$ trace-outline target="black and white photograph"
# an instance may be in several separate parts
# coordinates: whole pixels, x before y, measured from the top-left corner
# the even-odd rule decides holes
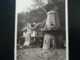
[[[16,15],[15,22],[15,45],[14,50],[15,48],[14,58],[15,56],[14,60],[68,60],[68,49],[69,51],[68,46],[69,48],[68,43],[68,1],[66,0],[16,0],[16,8],[15,17]]]

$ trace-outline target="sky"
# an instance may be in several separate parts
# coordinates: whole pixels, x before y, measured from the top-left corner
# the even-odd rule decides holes
[[[34,1],[32,0],[16,0],[16,9],[18,13],[22,12],[26,12],[30,10],[29,9],[34,3]],[[42,0],[46,2],[48,0]]]
[[[24,12],[23,11],[25,12],[29,10],[27,9],[30,8],[33,3],[33,1],[31,0],[16,0],[16,8],[18,13],[20,12]]]

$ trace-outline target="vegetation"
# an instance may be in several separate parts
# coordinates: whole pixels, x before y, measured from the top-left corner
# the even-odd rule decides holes
[[[50,0],[54,2],[52,3],[51,4],[48,0],[48,4],[43,3],[43,0],[39,1],[39,0],[38,1],[36,0],[34,1],[37,5],[34,7],[39,6],[39,8],[31,10],[30,12],[25,12],[27,13],[22,12],[18,14],[18,37],[21,36],[21,30],[27,22],[31,22],[29,23],[36,22],[40,22],[44,20],[44,18],[45,20],[47,16],[45,12],[46,11],[47,12],[51,10],[56,10],[57,11],[59,15],[60,21],[62,27],[65,27],[65,0]],[[43,4],[43,5],[42,6],[42,4]],[[44,4],[45,4],[45,5],[44,6]]]

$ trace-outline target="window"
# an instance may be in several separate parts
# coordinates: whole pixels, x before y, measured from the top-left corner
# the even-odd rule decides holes
[[[51,22],[51,26],[54,26],[53,22]]]

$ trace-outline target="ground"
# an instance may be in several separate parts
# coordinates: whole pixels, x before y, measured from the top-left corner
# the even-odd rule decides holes
[[[66,60],[66,49],[60,49],[48,50],[44,50],[40,48],[32,48],[28,49],[21,49],[17,50],[17,60]]]

